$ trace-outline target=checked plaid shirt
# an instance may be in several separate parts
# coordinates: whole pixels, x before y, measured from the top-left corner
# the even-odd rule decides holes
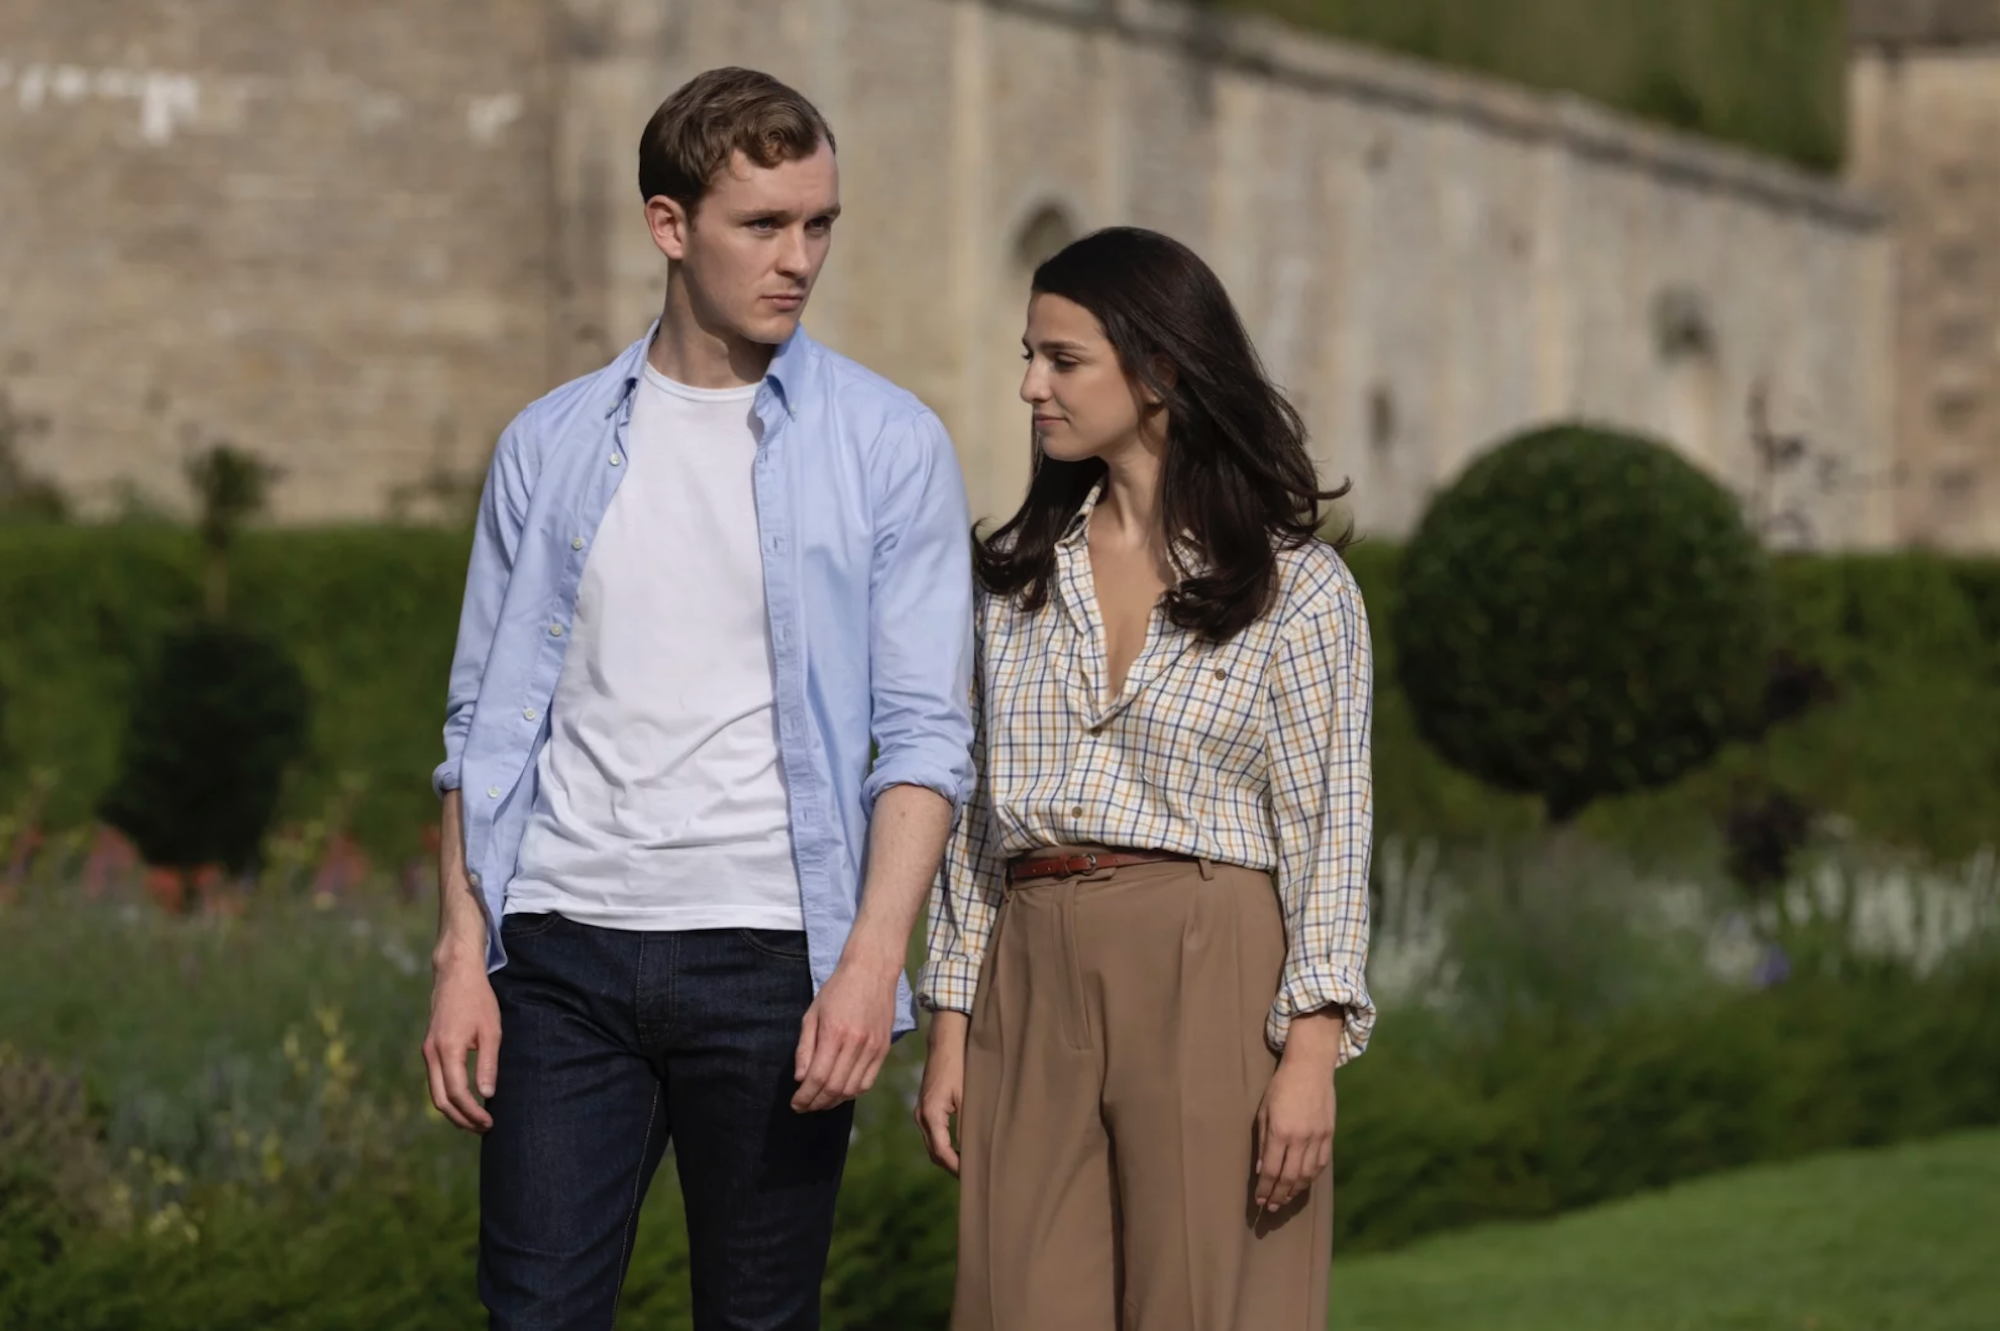
[[[1372,806],[1370,757],[1371,647],[1360,591],[1338,554],[1320,543],[1279,554],[1280,591],[1271,612],[1226,643],[1208,644],[1156,613],[1120,696],[1106,703],[1107,653],[1086,544],[1094,493],[1057,549],[1058,570],[1047,606],[1024,615],[1008,597],[979,596],[974,687],[976,784],[951,840],[933,902],[918,1001],[929,1008],[970,1012],[1009,858],[1043,847],[1093,845],[1171,851],[1273,873],[1285,921],[1288,955],[1266,1030],[1270,1045],[1281,1049],[1292,1017],[1336,1004],[1348,1009],[1341,1063],[1364,1051],[1376,1016],[1365,983]]]

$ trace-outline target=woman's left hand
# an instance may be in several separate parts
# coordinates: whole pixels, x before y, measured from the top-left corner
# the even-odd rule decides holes
[[[1273,1213],[1287,1206],[1330,1166],[1336,1115],[1334,1076],[1344,1024],[1344,1009],[1304,1015],[1293,1021],[1280,1062],[1258,1111],[1255,1203]]]

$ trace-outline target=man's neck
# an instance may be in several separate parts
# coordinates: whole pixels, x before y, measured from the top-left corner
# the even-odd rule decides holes
[[[778,348],[768,344],[753,342],[728,330],[702,323],[677,285],[671,282],[659,326],[646,355],[650,366],[669,379],[693,388],[724,389],[758,383],[765,375]]]

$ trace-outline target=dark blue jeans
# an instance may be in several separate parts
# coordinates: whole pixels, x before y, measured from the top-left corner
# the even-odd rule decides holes
[[[792,1111],[794,1053],[812,989],[803,933],[744,929],[646,933],[594,928],[551,914],[505,916],[502,931],[510,962],[493,976],[503,1027],[491,1129],[482,1142],[479,1286],[494,1331],[604,1330],[611,1328],[643,1197],[671,1139],[685,1202],[696,1331],[808,1331],[819,1326],[819,1295],[853,1116],[852,1104],[813,1115]]]

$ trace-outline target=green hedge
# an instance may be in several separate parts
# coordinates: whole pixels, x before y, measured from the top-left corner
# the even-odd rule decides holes
[[[2000,709],[1991,704],[2000,676],[2000,562],[1900,556],[1790,557],[1777,561],[1781,641],[1833,674],[1842,696],[1771,734],[1767,756],[1738,745],[1711,767],[1663,791],[1604,801],[1581,818],[1586,832],[1641,853],[1708,846],[1734,780],[1768,761],[1771,776],[1851,822],[1857,836],[1955,858],[1993,841],[2000,826]],[[309,757],[288,779],[279,817],[292,822],[321,818],[351,797],[354,833],[381,862],[417,855],[436,812],[427,779],[441,752],[442,705],[469,540],[463,532],[390,528],[252,533],[238,551],[234,603],[242,619],[291,643],[315,697]],[[58,830],[84,824],[113,777],[119,733],[140,666],[198,605],[197,551],[192,535],[162,527],[0,527],[0,814],[13,807],[36,768],[59,773],[47,819]],[[1541,815],[1532,800],[1495,793],[1450,768],[1423,747],[1405,702],[1395,691],[1388,620],[1396,613],[1396,546],[1366,540],[1348,552],[1374,618],[1380,688],[1375,751],[1380,831],[1386,836],[1477,838],[1534,827]]]
[[[1219,7],[1266,12],[1304,27],[1540,88],[1574,93],[1670,126],[1756,149],[1826,172],[1843,160],[1848,47],[1844,0],[1215,0]]]

